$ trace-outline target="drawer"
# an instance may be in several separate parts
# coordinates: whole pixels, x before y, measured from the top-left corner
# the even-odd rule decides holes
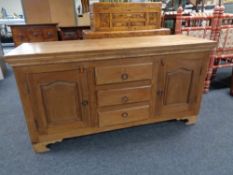
[[[29,42],[29,40],[27,36],[27,30],[23,29],[25,28],[19,29],[17,29],[13,28],[12,30],[12,34],[14,42],[21,43],[25,42]]]
[[[137,102],[149,101],[151,94],[151,86],[143,86],[141,87],[124,88],[120,89],[102,90],[98,91],[97,93],[98,101],[98,105],[101,106],[115,105],[132,103]]]
[[[99,112],[99,126],[101,127],[127,123],[148,119],[150,115],[150,110],[149,105],[142,105],[144,106],[139,106],[126,108],[122,109],[114,110],[109,111]]]
[[[30,42],[42,42],[43,41],[43,37],[42,30],[38,28],[39,29],[35,28],[29,28],[28,31],[27,31]]]
[[[96,83],[97,85],[104,84],[118,83],[134,81],[143,80],[151,80],[152,78],[152,63],[143,63],[139,64],[127,65],[111,66],[108,66],[98,67],[95,69],[96,77]]]
[[[58,39],[57,29],[55,28],[47,28],[43,29],[43,35],[44,41],[57,41]]]

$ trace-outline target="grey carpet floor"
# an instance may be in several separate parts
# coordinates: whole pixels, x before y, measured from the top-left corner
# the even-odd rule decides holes
[[[28,136],[21,105],[19,99],[13,74],[11,70],[7,77],[4,81],[0,81],[0,175],[87,175],[189,175],[233,175],[233,97],[229,96],[229,89],[225,87],[229,79],[225,80],[230,74],[229,70],[219,74],[220,79],[210,93],[204,95],[198,123],[192,126],[186,126],[181,122],[177,122],[173,121],[131,128],[71,139],[52,145],[52,151],[44,154],[36,154],[32,151]]]

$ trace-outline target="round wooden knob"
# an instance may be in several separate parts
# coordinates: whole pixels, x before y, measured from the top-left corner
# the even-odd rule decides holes
[[[121,103],[127,103],[129,99],[127,96],[123,96],[125,97],[122,97],[121,101],[123,102]]]
[[[128,117],[128,113],[126,112],[124,112],[120,115],[124,118],[127,118]]]
[[[122,80],[127,80],[128,78],[128,74],[127,73],[123,73],[121,76]]]

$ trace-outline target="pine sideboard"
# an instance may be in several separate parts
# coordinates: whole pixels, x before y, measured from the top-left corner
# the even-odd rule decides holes
[[[207,71],[209,60],[209,56],[216,43],[213,41],[179,35],[171,35],[169,36],[153,36],[125,38],[54,42],[36,43],[24,43],[10,52],[5,58],[8,63],[12,66],[15,74],[18,87],[33,148],[37,152],[44,152],[49,150],[48,145],[62,140],[66,138],[80,136],[123,128],[170,120],[184,120],[188,124],[192,124],[196,122],[199,111],[203,88],[204,81]]]

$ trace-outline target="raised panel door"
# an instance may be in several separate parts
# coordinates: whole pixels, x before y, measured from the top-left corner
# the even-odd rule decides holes
[[[162,68],[160,80],[160,87],[158,91],[157,90],[157,95],[159,100],[160,110],[159,108],[161,114],[165,114],[172,115],[186,113],[192,113],[195,108],[195,104],[197,103],[197,94],[201,87],[200,80],[202,69],[202,57],[190,54],[179,54],[174,56],[168,56],[168,58],[161,62]]]
[[[31,94],[33,94],[31,99],[34,113],[34,117],[38,126],[38,130],[42,133],[46,133],[50,130],[56,129],[60,127],[68,127],[70,126],[83,127],[87,126],[89,122],[88,95],[84,90],[87,91],[87,72],[81,72],[77,69],[78,70],[70,70],[50,72],[38,73],[34,73],[29,75],[29,89]]]

